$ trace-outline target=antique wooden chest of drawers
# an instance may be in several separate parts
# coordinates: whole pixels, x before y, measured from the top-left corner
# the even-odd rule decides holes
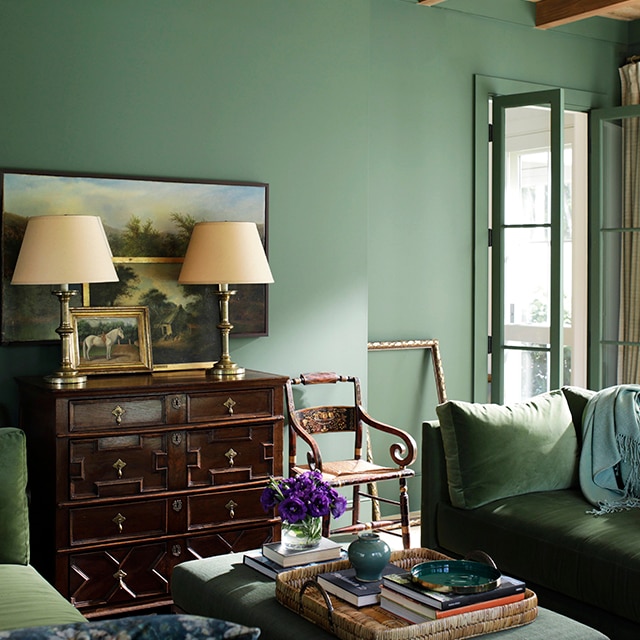
[[[83,387],[64,389],[48,387],[41,378],[19,378],[20,404],[20,425],[27,434],[29,473],[32,564],[87,616],[108,615],[170,604],[170,577],[173,566],[187,560],[250,549],[279,538],[278,518],[262,509],[259,498],[269,476],[282,474],[283,392],[285,377],[248,370],[243,379],[219,380],[199,371],[93,377]]]

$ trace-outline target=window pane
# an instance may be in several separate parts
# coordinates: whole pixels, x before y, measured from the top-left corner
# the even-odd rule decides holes
[[[602,339],[609,341],[618,341],[619,335],[620,284],[621,234],[617,232],[602,233],[602,303],[601,307]]]
[[[504,275],[504,319],[506,344],[536,344],[545,345],[549,344],[550,256],[550,229],[542,228],[506,229],[504,236],[505,252]]]
[[[504,396],[505,403],[518,402],[547,391],[549,375],[549,353],[545,351],[526,351],[505,349],[504,354],[505,367]]]

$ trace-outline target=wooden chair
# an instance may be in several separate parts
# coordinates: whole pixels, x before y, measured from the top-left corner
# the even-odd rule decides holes
[[[360,382],[356,376],[341,376],[331,372],[301,374],[299,378],[289,379],[285,386],[289,419],[289,471],[291,476],[315,469],[321,472],[325,481],[335,487],[353,486],[352,519],[351,525],[335,529],[331,533],[353,533],[367,529],[389,529],[398,523],[397,519],[380,519],[366,523],[360,521],[360,497],[367,497],[375,501],[398,505],[400,512],[401,535],[404,549],[410,548],[409,502],[406,481],[407,477],[413,477],[416,473],[408,467],[415,462],[417,450],[416,443],[412,436],[401,429],[379,422],[368,415],[362,406]],[[293,389],[294,385],[314,385],[348,383],[353,385],[354,403],[349,406],[319,406],[296,409]],[[394,442],[389,448],[390,464],[385,466],[363,458],[362,453],[364,425],[399,438],[402,442]],[[353,458],[332,462],[324,461],[316,438],[338,432],[354,432]],[[374,483],[397,479],[399,483],[399,500],[378,497]],[[299,465],[296,459],[298,438],[302,439],[310,449],[307,453],[308,465]],[[323,535],[329,536],[330,518],[326,517],[323,524]],[[362,490],[363,485],[368,491]]]

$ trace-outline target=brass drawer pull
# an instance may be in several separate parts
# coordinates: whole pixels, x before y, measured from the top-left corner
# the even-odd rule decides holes
[[[175,512],[179,512],[181,511],[183,507],[183,503],[182,499],[175,499],[172,503],[172,507]]]
[[[127,573],[120,569],[114,574],[113,573],[113,577],[117,579],[119,583],[119,587],[125,589],[124,585],[123,580],[127,575]]]
[[[226,408],[227,408],[229,416],[234,414],[233,408],[237,403],[230,397],[223,403]]]
[[[174,396],[171,401],[171,405],[174,410],[179,410],[182,406],[182,402],[180,397],[178,396]]]
[[[180,544],[173,544],[171,548],[171,552],[174,557],[178,557],[182,554],[182,549]]]
[[[117,476],[120,480],[123,476],[123,470],[126,465],[126,462],[125,462],[119,458],[112,466],[113,466],[113,468],[117,470]]]
[[[174,446],[178,446],[181,444],[182,440],[182,434],[179,432],[173,432],[171,436],[171,440]]]
[[[226,458],[227,457],[229,464],[230,468],[234,466],[234,458],[239,454],[232,448],[231,448],[224,454]]]
[[[231,518],[232,520],[235,516],[235,509],[238,505],[235,501],[231,500],[224,506],[229,510],[230,519]]]
[[[126,517],[119,513],[111,520],[117,525],[118,529],[118,532],[121,533],[123,532],[123,524],[126,520]]]
[[[118,426],[122,423],[122,417],[126,412],[127,411],[118,405],[117,405],[111,413],[115,416],[115,421]]]

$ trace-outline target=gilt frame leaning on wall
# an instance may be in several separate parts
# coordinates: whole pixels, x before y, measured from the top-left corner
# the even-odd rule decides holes
[[[28,217],[42,215],[87,214],[101,216],[113,254],[120,282],[99,284],[68,283],[78,292],[71,300],[72,307],[149,306],[153,371],[208,368],[220,357],[219,306],[214,286],[179,285],[178,277],[193,227],[198,221],[255,221],[268,256],[268,185],[264,183],[115,176],[0,169],[2,204],[2,312],[0,322],[0,340],[2,344],[28,342],[46,343],[60,340],[54,330],[59,326],[59,305],[48,286],[14,286],[10,284]],[[268,287],[262,284],[233,286],[237,291],[230,305],[234,337],[268,336]]]
[[[147,307],[77,307],[70,310],[73,335],[72,364],[83,375],[123,373],[151,372],[153,368],[150,338],[149,312]]]

